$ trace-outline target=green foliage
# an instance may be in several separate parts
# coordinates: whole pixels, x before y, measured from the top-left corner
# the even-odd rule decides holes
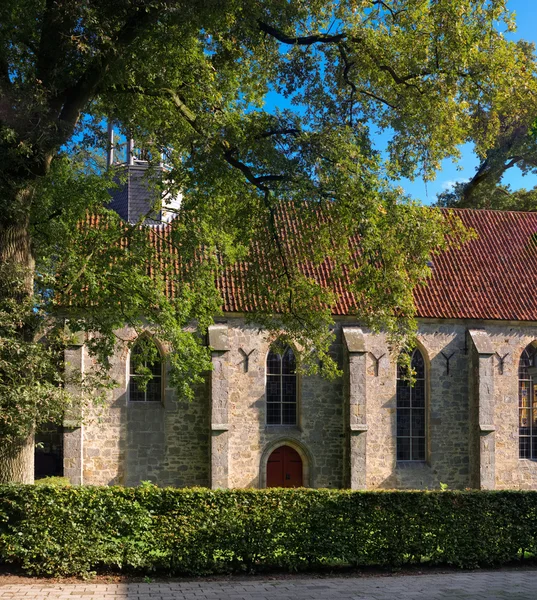
[[[46,486],[69,486],[70,484],[69,480],[65,477],[55,476],[50,476],[35,480],[35,485]]]
[[[300,368],[334,377],[338,370],[329,353],[334,293],[319,286],[310,273],[328,263],[336,265],[334,279],[346,274],[346,288],[356,296],[355,316],[371,327],[388,331],[395,351],[410,344],[415,328],[412,288],[425,282],[431,255],[447,245],[447,239],[463,239],[454,221],[414,205],[387,181],[393,175],[432,177],[443,158],[457,155],[461,143],[472,141],[483,158],[490,147],[536,121],[525,98],[536,96],[533,57],[528,44],[508,42],[503,32],[515,28],[505,0],[383,0],[313,0],[249,2],[230,1],[106,0],[17,0],[0,3],[0,168],[0,423],[0,438],[5,445],[51,419],[58,421],[74,402],[87,402],[93,389],[103,393],[112,385],[107,370],[111,354],[133,343],[118,333],[124,325],[152,332],[166,350],[171,380],[182,398],[189,398],[211,362],[202,337],[223,303],[215,285],[215,274],[243,259],[248,282],[260,301],[249,317],[275,337],[282,334],[300,350]],[[170,240],[181,261],[157,261],[154,243],[162,241],[138,224],[126,224],[106,209],[115,174],[102,170],[103,123],[108,117],[146,149],[152,166],[163,152],[169,169],[155,187],[164,194],[183,192],[181,214]],[[96,368],[79,381],[64,379],[63,350],[70,344],[63,332],[66,315],[72,332],[83,331]],[[279,215],[291,208],[303,235],[302,244],[290,254]],[[268,111],[264,101],[272,89],[287,97],[289,109]],[[384,161],[374,146],[378,129],[390,135],[388,158]],[[99,227],[82,227],[89,212],[99,217]],[[75,398],[66,391],[75,382],[83,388]],[[166,283],[175,289],[174,299],[166,295]]]
[[[503,564],[537,552],[537,493],[516,491],[364,492],[317,490],[252,490],[160,489],[148,483],[138,488],[118,488],[15,486],[0,486],[0,562],[21,566],[27,573],[41,575],[84,575],[96,568],[168,574],[207,574],[276,568],[288,570],[311,569],[334,565],[397,567],[411,564],[452,565],[465,568]]]
[[[513,191],[508,185],[501,185],[498,179],[491,180],[474,185],[471,181],[467,183],[456,183],[453,188],[438,195],[437,200],[437,206],[449,208],[475,208],[495,210],[528,211],[537,211],[537,189],[535,188],[529,190],[521,189]]]

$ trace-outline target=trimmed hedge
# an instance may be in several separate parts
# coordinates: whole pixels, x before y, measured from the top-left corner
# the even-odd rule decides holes
[[[61,487],[0,485],[0,563],[10,563],[36,575],[82,575],[99,568],[133,570],[146,573],[203,574],[270,568],[293,570],[334,565],[399,566],[427,561],[431,564],[472,567],[505,563],[524,556],[524,552],[537,553],[537,492],[508,491],[424,492],[352,492],[344,490],[248,490],[162,489],[149,485],[133,488],[109,487]]]

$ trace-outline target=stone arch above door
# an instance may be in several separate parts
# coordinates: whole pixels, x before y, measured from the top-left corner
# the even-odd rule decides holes
[[[287,446],[296,451],[302,460],[302,478],[304,487],[313,487],[312,467],[313,465],[312,458],[308,450],[299,442],[295,440],[287,438],[280,438],[267,445],[262,455],[260,463],[259,482],[259,488],[267,488],[267,469],[268,461],[272,453],[280,447]]]

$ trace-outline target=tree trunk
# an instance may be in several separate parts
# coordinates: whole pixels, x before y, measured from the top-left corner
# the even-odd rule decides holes
[[[15,442],[6,447],[0,445],[0,484],[7,483],[34,483],[34,470],[35,438],[33,430],[26,439],[22,439]]]
[[[3,333],[5,335],[13,335],[21,343],[32,341],[34,333],[25,317],[32,308],[35,263],[32,251],[28,212],[32,191],[27,190],[18,193],[15,203],[20,209],[0,218],[0,309],[6,311],[17,325],[14,332]],[[0,438],[0,483],[12,482],[23,483],[34,483],[34,430],[31,425],[28,432],[9,445],[4,444]],[[21,372],[20,376],[23,381],[26,374]],[[2,409],[2,400],[0,396],[0,412]],[[20,321],[17,311],[20,306]]]
[[[32,252],[28,213],[18,214],[14,210],[15,214],[7,218],[2,217],[0,221],[0,266],[2,277],[0,284],[0,301],[14,299],[23,302],[33,295],[35,261]],[[27,192],[21,196],[29,200],[31,193]]]

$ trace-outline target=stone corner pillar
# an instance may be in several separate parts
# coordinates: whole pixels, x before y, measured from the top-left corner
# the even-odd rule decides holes
[[[83,431],[81,406],[75,406],[64,415],[63,422],[63,475],[74,485],[83,485]],[[78,389],[75,382],[69,381],[72,376],[84,373],[84,344],[83,335],[77,334],[74,340],[74,344],[66,348],[64,352],[66,383],[66,390],[76,396]]]
[[[227,353],[229,349],[228,332],[227,325],[217,324],[209,327],[208,336],[208,341],[212,356],[212,366],[210,391],[211,441],[210,447],[211,459],[210,477],[212,489],[229,487],[229,434],[228,401],[229,385],[227,369]]]
[[[468,329],[470,356],[470,456],[473,483],[478,489],[495,489],[495,432],[494,413],[495,409],[494,390],[494,365],[493,360],[494,350],[489,336],[484,329]]]
[[[347,427],[346,438],[348,442],[347,450],[348,454],[349,488],[355,490],[362,490],[367,488],[366,454],[367,450],[366,445],[367,419],[366,406],[367,394],[367,379],[366,365],[367,353],[363,331],[357,327],[344,327],[342,333],[346,351],[345,372],[347,393],[346,412],[346,421]]]

